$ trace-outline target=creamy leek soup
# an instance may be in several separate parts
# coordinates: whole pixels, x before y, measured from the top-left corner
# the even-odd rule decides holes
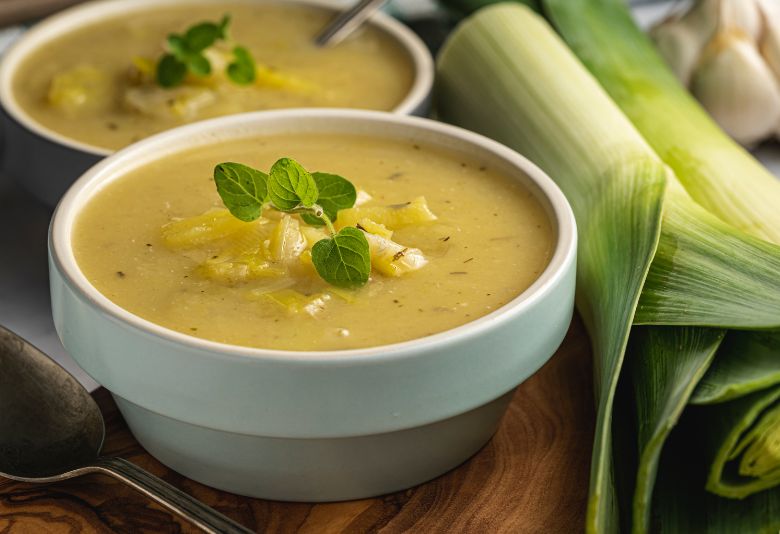
[[[107,149],[118,149],[147,136],[191,121],[228,114],[265,109],[297,107],[342,107],[390,110],[400,103],[412,86],[413,68],[409,54],[381,30],[367,26],[337,46],[317,49],[311,40],[333,16],[331,11],[297,5],[286,5],[216,2],[212,5],[180,5],[135,12],[84,27],[55,40],[27,59],[14,78],[14,93],[21,107],[43,126],[73,139]],[[172,34],[185,35],[189,29],[201,22],[219,23],[226,14],[229,18],[224,37],[197,54],[208,62],[210,74],[201,76],[190,71],[172,87],[161,87],[158,77],[159,60],[172,49],[166,38]],[[243,46],[254,64],[253,79],[231,78],[227,67],[236,61],[234,47]]]
[[[288,350],[333,350],[377,346],[423,337],[462,325],[501,307],[527,289],[547,266],[554,244],[554,233],[545,209],[526,187],[480,162],[433,147],[383,139],[340,135],[305,134],[235,140],[170,156],[133,171],[104,187],[87,203],[75,222],[72,244],[79,267],[97,289],[121,307],[152,322],[186,334],[235,345]],[[371,266],[369,282],[357,289],[338,288],[325,281],[312,266],[311,247],[329,231],[323,226],[310,226],[300,215],[265,208],[260,219],[243,223],[225,209],[212,177],[216,162],[238,162],[267,171],[278,158],[291,156],[307,169],[339,174],[357,186],[355,206],[338,212],[334,228],[360,228],[370,243]]]

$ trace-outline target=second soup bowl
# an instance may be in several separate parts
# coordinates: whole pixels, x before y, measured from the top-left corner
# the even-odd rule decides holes
[[[385,13],[375,13],[365,27],[371,38],[366,42],[349,40],[329,51],[307,45],[319,28],[344,7],[335,0],[98,0],[74,6],[31,27],[4,55],[0,68],[0,105],[5,141],[3,170],[40,200],[53,207],[74,180],[95,163],[114,151],[114,146],[124,146],[154,130],[159,131],[201,118],[266,108],[334,106],[291,99],[279,101],[277,94],[286,91],[280,73],[293,72],[292,84],[319,81],[295,78],[315,69],[329,73],[328,84],[342,84],[335,93],[340,108],[354,105],[343,99],[348,89],[357,89],[354,108],[386,109],[399,114],[425,115],[429,111],[434,62],[424,43],[408,28]],[[257,86],[251,91],[227,82],[210,90],[209,82],[193,83],[190,93],[180,93],[182,87],[164,90],[147,81],[137,87],[134,61],[153,61],[161,56],[166,33],[178,33],[203,19],[215,21],[234,10],[228,34],[251,51],[258,62]],[[360,90],[375,98],[383,89],[365,82],[373,80],[408,80],[408,88],[400,91],[396,102],[380,108],[359,98]],[[108,109],[86,107],[85,116],[67,106],[62,110],[51,103],[54,93],[58,102],[89,102],[91,93],[103,94],[100,89],[106,82],[112,80]],[[168,108],[187,111],[215,95],[218,102],[206,105],[198,116],[169,117]],[[337,65],[354,64],[349,53],[362,53],[358,71],[340,70]],[[383,63],[383,76],[378,75],[379,61],[371,62],[372,54],[381,58],[383,51],[394,60]],[[291,20],[299,22],[301,35],[281,29]],[[262,35],[266,42],[266,48],[250,41],[252,36]],[[278,29],[279,35],[263,30],[263,24]],[[287,10],[288,14],[268,13],[263,10]],[[405,66],[392,76],[391,66]],[[293,35],[292,42],[285,42],[284,35]],[[53,80],[59,75],[58,91]],[[213,67],[214,76],[223,70]],[[256,102],[247,97],[257,93]],[[276,49],[282,58],[273,58]],[[276,99],[270,105],[264,98]]]

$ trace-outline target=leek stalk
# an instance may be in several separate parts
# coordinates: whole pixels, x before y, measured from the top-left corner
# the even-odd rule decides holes
[[[649,40],[634,23],[625,4],[617,0],[590,0],[575,2],[564,0],[544,0],[544,11],[569,45],[665,162],[672,167],[690,195],[720,218],[760,238],[780,244],[780,182],[741,147],[728,137],[679,83]],[[780,351],[779,335],[769,336],[753,333],[732,333],[704,383],[716,382],[732,391],[731,399],[748,395],[750,399],[736,403],[742,408],[733,411],[728,405],[716,406],[706,412],[722,431],[720,437],[709,439],[721,443],[714,455],[707,478],[707,489],[719,495],[740,498],[780,483],[780,406],[771,389],[779,383],[777,369]],[[693,402],[716,403],[727,399],[720,398],[703,399],[700,394]],[[727,466],[742,454],[740,466]],[[686,320],[687,310],[681,309],[680,320]],[[752,461],[765,469],[750,469]],[[775,270],[773,279],[778,280],[780,270]],[[754,379],[741,382],[747,375]],[[767,404],[763,400],[775,398]]]
[[[587,530],[603,533],[630,526],[636,531],[648,531],[652,491],[665,440],[687,404],[697,381],[706,373],[720,345],[724,331],[700,328],[716,326],[756,329],[779,328],[777,276],[780,272],[780,248],[745,234],[696,204],[645,140],[543,20],[522,6],[504,5],[483,9],[456,29],[439,56],[438,112],[442,118],[488,135],[522,152],[549,173],[572,202],[580,233],[577,304],[589,330],[593,342],[597,413]],[[624,379],[621,392],[633,396],[641,428],[631,436],[617,436],[632,424],[613,426],[612,418],[619,377],[637,304],[641,306],[636,317],[648,325],[634,332],[629,353],[628,382]],[[738,457],[765,458],[767,431],[758,436],[739,435],[750,442],[739,450],[719,442],[704,444]],[[616,487],[626,488],[626,472],[634,503],[619,500]],[[631,446],[641,452],[635,462],[620,462],[631,457]],[[757,520],[769,524],[779,518],[767,516]],[[771,461],[754,472],[771,469]],[[699,499],[709,505],[711,498]]]
[[[664,162],[671,167],[690,195],[701,205],[722,219],[746,232],[780,244],[780,182],[744,149],[727,136],[679,82],[657,52],[649,38],[635,25],[624,0],[542,0],[544,12],[569,46],[610,95]]]

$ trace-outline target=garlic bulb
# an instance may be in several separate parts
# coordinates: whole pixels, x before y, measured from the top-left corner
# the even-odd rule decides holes
[[[748,146],[780,133],[780,0],[696,0],[689,10],[670,16],[650,31],[659,51],[676,75],[727,133],[740,143]]]

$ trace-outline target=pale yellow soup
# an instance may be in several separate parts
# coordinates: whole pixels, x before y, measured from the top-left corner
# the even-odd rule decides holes
[[[391,110],[401,102],[413,83],[413,67],[408,53],[388,35],[376,28],[368,26],[335,47],[319,48],[312,43],[313,38],[332,17],[331,12],[305,6],[216,2],[215,5],[182,5],[135,12],[88,26],[58,38],[28,58],[14,79],[14,93],[23,109],[44,126],[70,138],[106,149],[117,149],[150,135],[191,121],[240,112],[291,107],[341,107]],[[193,24],[204,21],[218,22],[225,13],[231,16],[229,31],[231,43],[217,45],[224,58],[212,59],[213,76],[203,79],[192,77],[182,86],[171,89],[158,87],[148,72],[145,79],[135,65],[157,61],[163,53],[166,36],[171,33],[182,33]],[[258,64],[257,80],[249,86],[238,85],[225,79],[223,62],[234,44],[246,46]]]
[[[101,293],[126,310],[165,327],[205,339],[251,347],[294,350],[338,350],[384,345],[423,337],[462,325],[496,310],[519,295],[537,279],[549,261],[555,238],[546,210],[526,187],[480,162],[429,146],[364,137],[308,134],[236,140],[171,156],[132,172],[105,187],[90,200],[76,220],[72,243],[80,269]],[[197,265],[217,249],[175,250],[161,239],[161,228],[171,221],[202,214],[210,208],[223,207],[210,174],[216,162],[237,161],[267,170],[280,157],[293,157],[308,169],[341,174],[373,197],[365,206],[402,204],[423,194],[437,220],[396,229],[392,239],[408,247],[418,247],[429,261],[423,268],[396,278],[373,272],[367,286],[330,298],[316,314],[292,311],[262,294],[275,281],[260,280],[228,284],[199,275]],[[315,275],[293,286],[307,295],[328,293],[333,288]]]

